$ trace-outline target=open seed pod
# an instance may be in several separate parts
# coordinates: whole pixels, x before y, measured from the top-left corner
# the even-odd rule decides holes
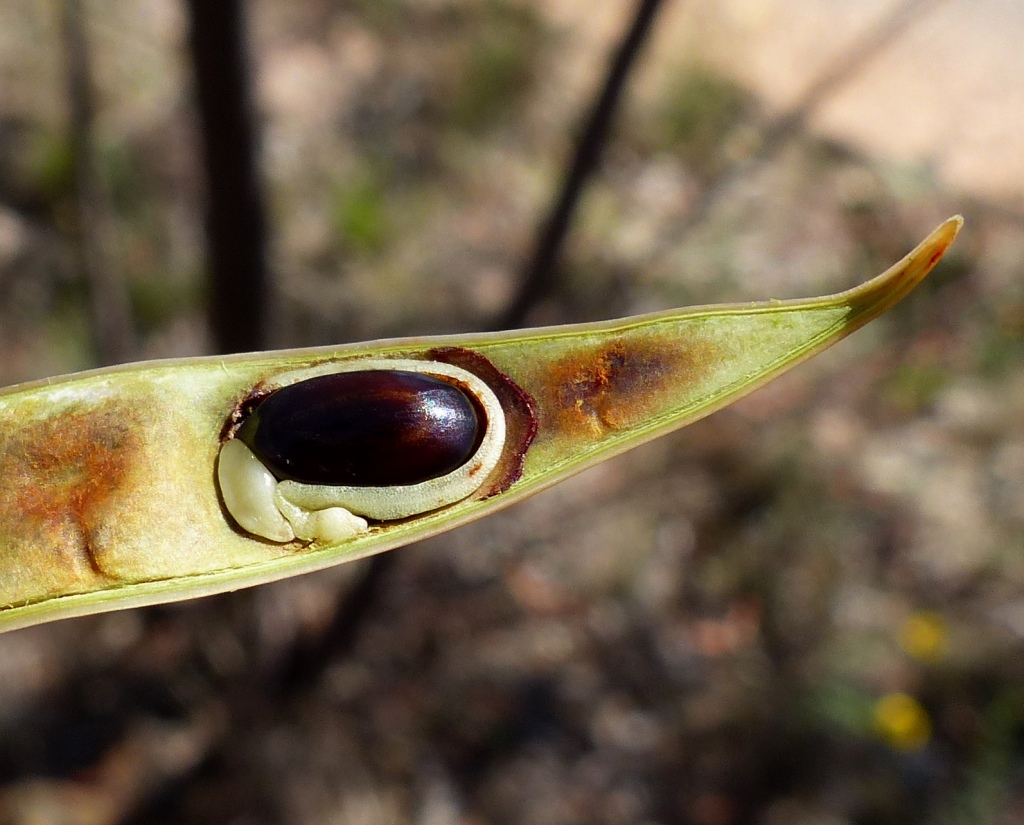
[[[729,403],[845,336],[899,301],[928,273],[952,242],[962,222],[953,217],[886,273],[848,292],[817,299],[700,307],[595,324],[427,339],[391,340],[341,347],[135,364],[13,387],[0,392],[0,631],[67,616],[206,595],[266,582],[378,553],[479,518],[644,441],[699,419]]]

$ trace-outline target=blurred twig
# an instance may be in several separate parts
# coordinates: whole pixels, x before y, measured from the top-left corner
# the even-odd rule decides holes
[[[807,87],[795,106],[772,122],[763,130],[757,150],[749,156],[727,167],[704,187],[696,202],[681,221],[674,224],[655,244],[651,261],[656,261],[682,241],[688,233],[705,219],[713,207],[736,183],[773,158],[796,135],[804,131],[811,116],[841,88],[855,77],[877,56],[920,20],[924,11],[932,11],[947,0],[903,0],[841,54]]]
[[[77,266],[88,288],[96,358],[103,365],[129,360],[136,348],[130,301],[126,287],[117,269],[111,249],[113,234],[112,218],[97,168],[93,132],[94,113],[91,71],[87,39],[83,27],[81,0],[64,0],[62,7],[62,34],[66,58],[66,73],[70,112],[69,137],[75,190],[74,199]]]
[[[245,18],[243,0],[188,0],[191,28],[190,45],[195,74],[196,96],[201,122],[207,190],[208,263],[211,287],[210,321],[216,349],[221,353],[262,349],[266,347],[269,308],[265,221],[257,170],[257,141],[248,71]]]
[[[561,252],[584,187],[598,166],[628,78],[651,31],[656,14],[663,0],[639,0],[633,19],[615,52],[600,92],[592,106],[557,198],[548,216],[539,230],[536,243],[518,292],[496,324],[496,328],[510,328],[522,325],[532,307],[548,293]]]
[[[323,669],[338,658],[350,654],[358,640],[359,630],[378,601],[385,579],[398,560],[397,553],[385,552],[374,556],[364,562],[365,570],[337,604],[330,625],[315,639],[302,639],[292,648],[290,655],[268,679],[268,692],[272,692],[278,699],[298,696],[317,684]]]

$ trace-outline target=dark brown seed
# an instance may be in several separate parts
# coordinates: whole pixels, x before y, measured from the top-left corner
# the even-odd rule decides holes
[[[420,373],[395,370],[369,370],[330,374],[302,381],[277,390],[259,404],[236,433],[278,478],[314,484],[373,487],[413,484],[446,475],[468,461],[483,437],[485,414],[474,399],[460,387],[439,378]]]

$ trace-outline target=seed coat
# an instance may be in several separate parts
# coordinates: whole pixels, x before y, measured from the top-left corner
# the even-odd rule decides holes
[[[322,375],[281,388],[260,403],[236,434],[279,479],[311,484],[374,487],[410,485],[445,476],[467,462],[482,440],[485,417],[477,402],[461,387],[432,375],[394,370],[361,370]]]

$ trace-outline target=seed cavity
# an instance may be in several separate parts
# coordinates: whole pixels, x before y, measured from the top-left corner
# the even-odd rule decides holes
[[[500,402],[486,383],[468,370],[443,362],[371,359],[344,363],[326,364],[269,378],[262,390],[266,393],[222,447],[217,472],[224,505],[239,526],[250,534],[277,542],[300,540],[338,543],[370,530],[368,519],[381,522],[407,518],[450,505],[476,492],[500,461],[507,429]]]

